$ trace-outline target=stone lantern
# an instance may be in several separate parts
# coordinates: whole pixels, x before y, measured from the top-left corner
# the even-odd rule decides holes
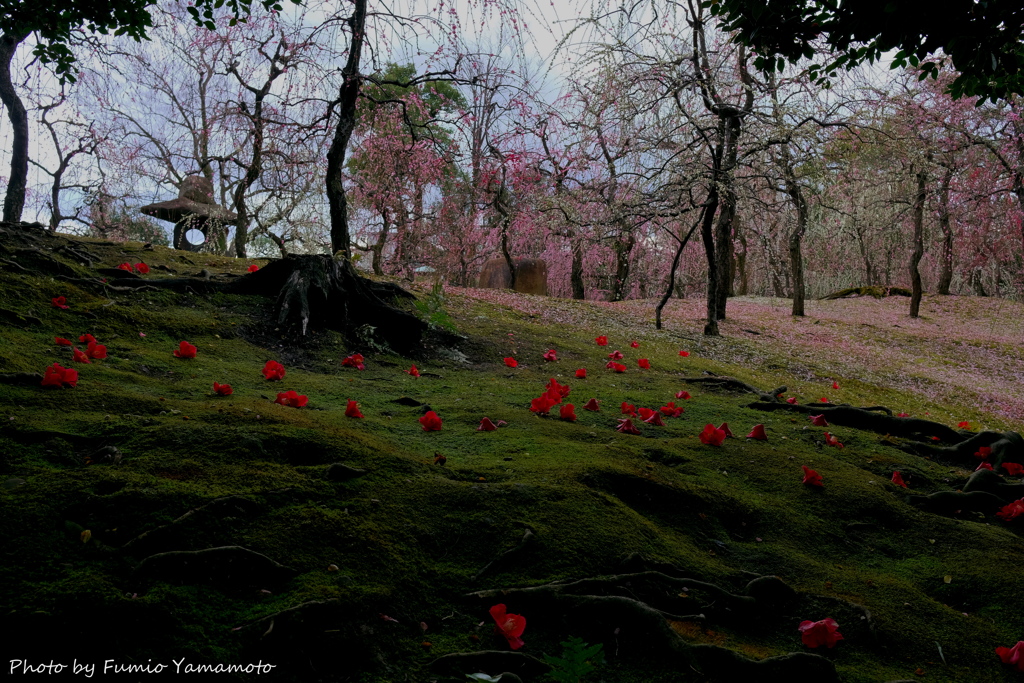
[[[189,251],[198,251],[209,241],[219,242],[218,251],[227,252],[225,225],[234,224],[237,220],[237,215],[217,205],[213,200],[213,186],[210,180],[202,176],[187,176],[180,182],[178,199],[146,205],[140,208],[141,212],[152,217],[174,223],[173,239],[172,246],[177,249]],[[192,230],[196,230],[204,234],[204,241],[198,244],[190,242],[185,235]]]

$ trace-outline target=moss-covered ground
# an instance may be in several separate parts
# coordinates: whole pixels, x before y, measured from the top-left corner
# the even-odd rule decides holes
[[[786,383],[798,398],[890,407],[954,425],[952,414],[989,428],[1022,431],[1005,413],[880,382],[872,373],[796,354],[780,334],[739,334],[725,340],[702,340],[699,321],[679,313],[665,331],[655,331],[642,304],[607,305],[468,291],[447,293],[444,307],[464,342],[429,346],[413,360],[351,343],[335,332],[318,332],[299,344],[267,324],[272,302],[254,297],[118,291],[56,278],[46,263],[6,251],[0,270],[0,373],[40,373],[54,361],[80,371],[77,388],[44,388],[35,383],[0,383],[0,530],[4,543],[0,581],[8,660],[73,664],[117,665],[191,663],[273,663],[277,668],[267,676],[222,674],[216,680],[447,681],[427,666],[447,653],[509,648],[486,613],[491,604],[465,598],[466,593],[611,574],[638,562],[738,592],[753,576],[777,575],[799,593],[789,607],[753,621],[671,622],[686,641],[719,644],[756,659],[805,650],[797,627],[802,620],[836,619],[845,639],[826,653],[844,681],[1009,681],[1021,679],[993,653],[1024,638],[1021,525],[974,513],[940,516],[911,507],[889,477],[897,468],[917,494],[960,488],[973,467],[924,459],[897,449],[881,435],[840,427],[829,429],[846,447],[832,449],[802,415],[752,411],[750,394],[711,391],[681,381],[708,372],[730,375],[767,390]],[[586,681],[708,681],[714,675],[617,648],[617,632],[598,633],[546,613],[525,613],[524,653],[560,655],[562,641],[579,634],[604,645],[605,661]],[[136,570],[149,554],[240,545],[295,570],[290,579],[272,583],[154,579]],[[108,267],[145,260],[154,278],[200,271],[244,273],[244,261],[81,240]],[[615,432],[622,401],[656,409],[672,400],[686,412],[636,436]],[[529,406],[551,377],[571,386],[576,422],[530,413]],[[108,358],[81,365],[53,337],[76,339],[87,332],[108,347]],[[737,435],[720,447],[702,445],[697,436],[707,423],[724,423]],[[675,592],[673,614],[696,614],[708,605],[700,592]],[[119,449],[121,461],[86,465],[83,458],[107,445]],[[303,409],[274,404],[276,394],[291,388],[309,397]],[[535,540],[481,575],[478,571],[520,541],[527,527]],[[268,359],[285,364],[286,379],[270,383],[259,372]],[[425,432],[417,420],[429,406],[443,419],[442,431]],[[367,471],[341,481],[326,476],[332,462]],[[801,485],[803,464],[823,475],[823,489]],[[627,373],[605,370],[608,352],[622,350]],[[78,262],[52,254],[75,277],[96,277]],[[288,609],[317,601],[324,612],[290,619]],[[356,351],[366,356],[366,370],[341,367],[341,360]],[[199,347],[194,360],[171,355],[182,339]],[[475,430],[483,416],[508,423],[492,433]],[[767,442],[742,438],[758,422],[766,426]],[[344,417],[348,400],[358,401],[364,419]],[[232,384],[232,396],[214,395],[214,382]],[[879,325],[870,335],[884,346],[887,330]],[[598,413],[581,409],[590,397],[601,403]],[[50,306],[55,296],[67,297],[67,311]],[[541,359],[549,348],[558,350],[556,363]],[[231,495],[232,505],[201,507]],[[862,304],[838,300],[829,310]],[[1023,342],[1005,348],[1020,358]],[[405,373],[414,362],[422,376]]]

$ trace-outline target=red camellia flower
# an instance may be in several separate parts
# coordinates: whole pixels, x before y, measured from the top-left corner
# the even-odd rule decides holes
[[[820,402],[825,403],[829,403],[829,399],[826,397],[821,397]]]
[[[837,382],[835,380],[832,384],[832,388],[835,390],[839,390],[840,388]]]
[[[626,372],[626,366],[623,364],[614,361],[610,361],[606,364],[606,368],[612,369],[615,373],[622,373]]]
[[[729,428],[727,423],[723,422],[718,429],[724,432],[727,437],[732,437],[734,436]]]
[[[650,369],[650,364],[649,359],[643,358],[638,360],[638,366],[642,369]]]
[[[489,612],[496,624],[495,632],[498,633],[506,638],[512,650],[518,650],[525,644],[521,637],[526,627],[526,618],[520,615],[506,613],[506,606],[503,604],[498,604],[491,607]]]
[[[417,379],[420,375],[420,372],[418,370],[415,365],[412,365],[410,369],[411,370],[405,371],[413,377],[417,377]]]
[[[759,424],[754,426],[750,433],[745,437],[749,439],[762,440],[767,441],[768,439],[763,424]]]
[[[566,404],[560,407],[560,419],[570,421],[576,421],[577,417],[574,411],[574,404]]]
[[[73,387],[77,386],[78,374],[76,370],[68,368],[64,368],[57,363],[52,364],[54,365],[46,367],[41,385],[45,387],[51,386],[61,388],[66,386]]]
[[[994,471],[993,467],[990,463],[982,461],[978,466],[975,471],[980,471],[978,470],[986,469],[990,471]]]
[[[679,356],[683,357],[687,357],[691,354],[690,353],[689,351],[682,350],[680,351],[679,352]]]
[[[958,423],[958,428],[963,429],[969,429],[971,424],[967,421],[962,421]]]
[[[228,384],[221,384],[217,382],[213,382],[213,389],[215,393],[221,396],[226,396],[231,395],[233,391],[232,387]]]
[[[1002,462],[1002,468],[1006,471],[1009,476],[1019,476],[1024,474],[1024,466],[1018,463],[1010,462]]]
[[[488,417],[484,417],[481,421],[480,425],[478,426],[477,431],[494,431],[498,428]]]
[[[1003,507],[1000,511],[996,513],[996,516],[1008,522],[1021,516],[1024,515],[1024,497]]]
[[[640,431],[632,422],[629,418],[619,419],[619,424],[616,428],[616,431],[625,434],[640,435]]]
[[[622,414],[633,415],[637,415],[636,407],[633,405],[626,402],[622,402],[620,407]]]
[[[59,296],[51,299],[52,306],[56,308],[63,309],[69,309],[69,307],[66,303],[66,296]]]
[[[141,274],[147,274],[150,272],[150,268],[145,262],[135,263],[134,267],[137,272]]]
[[[824,435],[826,444],[830,446],[835,447],[839,449],[843,449],[844,445],[838,441],[838,439],[830,434],[829,432],[825,432]]]
[[[364,358],[361,354],[357,353],[344,358],[341,364],[344,367],[353,367],[359,370],[365,370]]]
[[[73,359],[75,362],[88,363],[92,363],[87,355],[87,354],[80,351],[75,347],[73,350]]]
[[[94,341],[88,343],[86,354],[91,359],[105,359],[107,356],[107,347],[104,345],[100,345]]]
[[[197,347],[186,341],[180,341],[179,348],[172,353],[176,357],[184,359],[195,359],[197,352]]]
[[[503,358],[505,365],[511,368],[516,368],[518,365],[517,359],[510,357]]]
[[[662,418],[662,414],[658,411],[651,411],[651,414],[648,416],[643,418],[643,422],[644,422],[653,426],[666,426]]]
[[[806,621],[801,622],[798,628],[802,635],[802,640],[805,645],[811,648],[816,648],[823,645],[829,648],[834,648],[838,641],[845,639],[838,631],[838,624],[832,618],[827,618],[816,622]]]
[[[992,452],[991,447],[983,446],[984,447],[979,447],[978,451],[975,452],[973,456],[986,460],[991,456]]]
[[[63,346],[70,347],[74,344],[70,340],[63,338],[59,337],[55,337],[54,340],[58,346]]]
[[[910,417],[909,413],[904,412],[900,412],[895,416],[903,418]]]
[[[667,417],[679,417],[684,411],[684,408],[675,406],[674,402],[670,402],[663,406],[659,409],[662,414]]]
[[[566,397],[570,394],[571,390],[568,385],[561,385],[553,378],[552,377],[546,385],[547,391],[556,399],[556,403],[561,402],[561,399]]]
[[[283,380],[286,373],[285,367],[280,363],[274,360],[268,360],[263,369],[262,372],[266,380],[275,381]]]
[[[809,486],[823,487],[823,480],[821,475],[814,470],[802,465],[802,469],[804,473],[802,483]]]
[[[586,410],[593,411],[600,411],[599,404],[595,397],[591,399],[582,407]]]
[[[364,418],[364,416],[361,412],[359,408],[358,403],[354,400],[347,400],[347,406],[345,412],[345,417],[356,418]]]
[[[726,438],[726,434],[723,430],[715,428],[713,424],[707,424],[706,426],[699,436],[700,441],[706,445],[717,446],[721,446],[724,442]]]
[[[250,264],[247,269],[247,272],[255,272],[259,270],[259,267],[255,264]]]
[[[595,340],[596,344],[600,346],[606,346],[608,343],[607,336],[602,335],[602,336],[597,337]]]
[[[640,407],[636,410],[641,420],[645,421],[653,415],[657,411],[644,407]]]
[[[578,379],[585,379],[587,375],[587,373],[586,369],[580,368],[582,369],[577,369],[575,373],[575,377]]]
[[[624,357],[621,351],[616,350],[609,354],[608,353],[608,358],[612,360],[620,360]]]
[[[95,342],[97,341],[93,335],[87,333],[80,336],[78,340],[79,342],[84,343]]]
[[[545,361],[550,362],[557,361],[557,354],[555,349],[550,349],[544,353],[543,357]]]
[[[908,488],[908,487],[899,471],[893,471],[891,480],[894,484],[903,488]]]
[[[995,651],[1002,663],[1010,665],[1018,672],[1024,672],[1024,641],[1018,641],[1018,643],[1012,647],[996,647]]]
[[[275,402],[282,405],[299,408],[305,406],[308,401],[307,395],[299,395],[295,390],[288,390],[290,391],[278,393]]]
[[[634,340],[632,342],[631,340],[630,346],[633,348],[639,348],[639,344],[638,341]]]
[[[546,393],[539,397],[531,400],[530,411],[539,414],[546,414],[549,412],[550,408],[559,403]]]
[[[797,398],[795,397],[791,397],[786,399],[786,402],[790,404],[796,404],[797,402]]]
[[[675,394],[675,398],[679,399],[688,400],[692,398],[690,394],[687,391],[681,390]]]
[[[830,425],[825,418],[824,413],[819,415],[809,415],[809,419],[814,426],[826,427]]]
[[[426,413],[419,419],[424,431],[440,431],[442,428],[442,419],[432,410]]]
[[[115,268],[125,271],[129,272],[133,272],[133,266],[129,263],[125,262],[120,264]]]

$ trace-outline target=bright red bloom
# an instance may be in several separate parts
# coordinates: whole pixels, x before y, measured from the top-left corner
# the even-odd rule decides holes
[[[823,413],[819,415],[809,415],[809,419],[814,426],[826,427],[830,426]]]
[[[970,427],[970,422],[968,421],[962,421],[958,423],[958,428],[963,429],[969,429]]]
[[[359,370],[365,370],[364,358],[361,354],[357,353],[344,358],[341,364],[344,367],[353,367]]]
[[[213,382],[213,389],[215,393],[222,396],[226,396],[231,395],[233,391],[232,387],[228,384],[221,384],[217,382]]]
[[[64,338],[58,337],[54,338],[55,343],[59,346],[63,346],[70,347],[74,344],[69,340]]]
[[[1024,672],[1024,641],[1018,641],[1017,644],[1011,647],[999,647],[995,648],[995,652],[999,657],[1002,663],[1013,666],[1016,671],[1020,672]]]
[[[551,408],[558,403],[546,393],[539,397],[531,400],[530,411],[540,414],[547,414]]]
[[[825,403],[829,403],[829,399],[826,397],[821,397],[820,402]]]
[[[557,361],[557,354],[555,349],[550,349],[544,353],[543,357],[545,361],[550,362]]]
[[[484,417],[481,421],[480,425],[478,426],[477,431],[494,431],[498,428],[488,417]]]
[[[621,407],[620,405],[622,415],[623,414],[636,416],[637,412],[635,406],[626,402],[622,402]]]
[[[196,357],[197,351],[197,347],[186,341],[180,341],[179,348],[172,353],[176,357],[184,359],[192,359]]]
[[[566,404],[560,407],[560,419],[570,421],[576,421],[577,417],[574,411],[574,404]]]
[[[614,360],[620,360],[624,357],[621,351],[616,350],[609,354],[608,353],[608,358]]]
[[[614,361],[610,361],[606,364],[606,368],[612,369],[613,371],[618,373],[622,373],[626,372],[626,367],[624,364],[618,363]]]
[[[299,395],[295,390],[288,390],[290,391],[278,393],[275,402],[282,405],[299,408],[305,406],[308,401],[307,395]]]
[[[491,607],[489,612],[496,624],[495,632],[504,636],[507,640],[512,650],[517,650],[525,644],[521,637],[526,627],[526,618],[520,615],[506,613],[506,606],[503,604],[498,604]]]
[[[1008,522],[1020,516],[1024,515],[1024,497],[1003,507],[1000,511],[996,513],[996,516]]]
[[[76,370],[68,368],[64,368],[57,363],[52,364],[54,365],[46,367],[41,385],[45,387],[51,386],[60,388],[66,386],[73,387],[77,386],[78,374]]]
[[[703,431],[699,436],[700,441],[706,445],[717,446],[721,446],[724,442],[726,438],[726,434],[723,430],[715,428],[713,424],[707,424]]]
[[[600,410],[598,401],[595,398],[589,399],[586,404],[582,407],[586,410],[593,411],[598,411]]]
[[[640,431],[632,422],[629,418],[619,420],[618,428],[617,426],[615,431],[622,433],[636,435],[640,435]]]
[[[642,358],[638,360],[638,366],[642,369],[650,369],[650,362],[647,358]]]
[[[516,368],[518,365],[517,359],[510,357],[503,358],[505,365],[511,368]]]
[[[440,431],[442,428],[442,419],[432,410],[426,413],[419,419],[424,431]]]
[[[104,345],[100,345],[94,341],[88,343],[86,354],[91,359],[105,359],[107,356],[107,347]]]
[[[828,432],[824,433],[826,445],[832,446],[840,449],[844,449],[844,445],[838,441],[839,440]]]
[[[762,440],[767,441],[768,439],[763,424],[759,424],[754,426],[750,433],[745,437],[749,439]]]
[[[689,351],[682,350],[680,351],[679,352],[679,356],[683,357],[687,357],[691,354],[690,353]]]
[[[133,266],[129,263],[125,262],[120,264],[115,268],[125,271],[129,272],[133,272]]]
[[[984,447],[979,447],[978,451],[975,452],[973,456],[986,460],[991,456],[992,452],[991,447],[983,446]]]
[[[786,402],[790,404],[796,404],[797,402],[797,398],[795,397],[791,397],[786,399]]]
[[[561,402],[561,399],[566,397],[570,394],[571,390],[568,385],[561,385],[553,378],[550,379],[546,386],[547,391],[551,394],[552,398],[557,398],[556,403]]]
[[[247,269],[247,272],[255,272],[259,270],[259,266],[255,264],[250,264]]]
[[[73,359],[75,362],[88,363],[92,363],[87,355],[87,354],[80,351],[75,347],[73,350]]]
[[[975,471],[980,471],[978,470],[986,469],[990,471],[994,471],[993,467],[989,462],[982,461],[976,469]]]
[[[718,429],[724,432],[727,437],[732,437],[734,436],[729,428],[727,423],[723,422]]]
[[[636,410],[641,420],[645,421],[653,415],[657,411],[644,407],[640,407]]]
[[[802,465],[802,469],[804,473],[802,483],[809,486],[823,487],[823,480],[821,475],[814,470]]]
[[[285,367],[280,363],[274,360],[268,360],[263,369],[262,372],[266,380],[276,381],[283,380],[286,373]]]
[[[659,409],[664,416],[669,417],[679,417],[684,411],[684,408],[675,406],[674,402],[670,402],[663,406]]]
[[[66,303],[66,296],[59,296],[51,299],[52,306],[56,308],[63,309],[69,309],[69,307]]]
[[[898,471],[893,471],[891,480],[894,484],[903,488],[909,488],[902,477],[901,473],[897,470]]]
[[[643,419],[643,423],[644,422],[653,426],[665,426],[661,413],[657,411],[651,411],[651,414]]]
[[[595,340],[596,344],[600,346],[606,346],[608,343],[607,336],[602,335],[602,336],[597,337]]]
[[[835,380],[832,385],[832,388],[835,390],[839,390],[840,388],[837,382]]]
[[[147,274],[150,272],[150,268],[147,264],[143,263],[145,262],[135,263],[134,267],[137,272],[141,274]]]
[[[413,377],[417,377],[417,379],[420,375],[420,372],[418,370],[415,365],[412,365],[410,369],[411,370],[405,371]]]
[[[636,340],[632,340],[634,341],[631,341],[630,346],[633,348],[639,348],[639,344]]]
[[[361,412],[359,408],[358,403],[354,400],[347,400],[347,406],[345,412],[345,417],[356,418],[364,418],[364,416]]]
[[[79,342],[84,343],[95,342],[97,341],[93,335],[87,333],[80,336],[78,340]]]
[[[688,392],[684,390],[680,390],[675,394],[675,398],[680,399],[688,400],[692,398]]]
[[[586,369],[581,368],[576,370],[575,375],[576,379],[585,379],[587,375],[587,373]]]
[[[895,416],[903,418],[910,417],[909,413],[904,412],[900,412]]]
[[[1006,471],[1009,476],[1019,476],[1024,474],[1024,467],[1020,464],[1012,462],[1002,462],[1002,468]]]
[[[842,635],[838,632],[838,624],[832,618],[827,618],[816,622],[806,621],[801,622],[798,628],[802,635],[802,640],[805,645],[811,648],[816,648],[823,645],[832,648],[836,645],[838,641],[844,639]]]

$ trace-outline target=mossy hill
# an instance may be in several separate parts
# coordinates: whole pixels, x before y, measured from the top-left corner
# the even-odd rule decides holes
[[[787,680],[789,670],[808,680],[876,681],[1020,681],[993,651],[1024,639],[1022,520],[1005,524],[989,512],[930,513],[912,505],[890,478],[899,469],[915,495],[960,489],[977,463],[922,457],[901,449],[902,439],[842,426],[815,428],[804,414],[750,409],[756,395],[683,382],[713,373],[736,378],[766,392],[787,383],[804,404],[821,399],[940,415],[952,407],[820,367],[795,378],[767,335],[753,341],[702,340],[698,323],[659,332],[623,314],[633,307],[501,295],[524,305],[506,306],[485,297],[413,289],[435,321],[453,324],[461,338],[438,334],[414,359],[325,331],[297,341],[268,325],[272,299],[148,290],[120,291],[99,269],[145,261],[151,279],[196,274],[244,276],[248,261],[90,240],[18,242],[0,239],[0,425],[2,594],[7,660],[97,665],[95,680],[152,680],[157,674],[102,674],[103,666],[183,665],[273,663],[271,674],[223,673],[203,680],[360,681],[466,681],[465,673],[516,671],[522,680],[546,681],[543,655],[560,656],[571,636],[602,646],[604,660],[585,681]],[[639,423],[640,436],[616,433],[622,402],[657,409],[671,400],[686,410],[660,428]],[[498,602],[526,618],[524,657],[473,653],[510,652],[487,611]],[[528,410],[551,377],[570,387],[576,422]],[[834,649],[804,647],[798,624],[834,618],[844,638]],[[107,358],[81,365],[54,338],[77,339],[88,332],[108,348]],[[79,370],[77,388],[40,387],[42,370],[55,362]],[[697,440],[706,423],[724,423],[736,434],[719,448]],[[963,405],[961,413],[1005,431],[1021,427]],[[277,393],[292,389],[309,398],[302,409],[273,403]],[[269,359],[286,366],[284,381],[266,381],[260,371]],[[417,419],[430,409],[443,418],[443,430],[426,433]],[[822,474],[824,488],[801,485],[803,464]],[[627,373],[605,369],[609,351],[622,350]],[[183,339],[199,349],[194,360],[171,355]],[[365,355],[365,371],[340,366],[352,352]],[[508,423],[492,432],[476,431],[483,416]],[[758,423],[766,425],[767,442],[743,438]],[[756,349],[783,362],[737,360]],[[357,400],[365,419],[344,417],[348,400]],[[231,384],[231,396],[214,395],[213,382]],[[600,401],[600,412],[582,410],[590,397]],[[67,311],[50,305],[55,296],[66,296]],[[846,446],[826,447],[825,430]],[[770,657],[779,667],[748,668]],[[180,555],[225,546],[236,550]],[[541,357],[556,348],[556,363]]]

